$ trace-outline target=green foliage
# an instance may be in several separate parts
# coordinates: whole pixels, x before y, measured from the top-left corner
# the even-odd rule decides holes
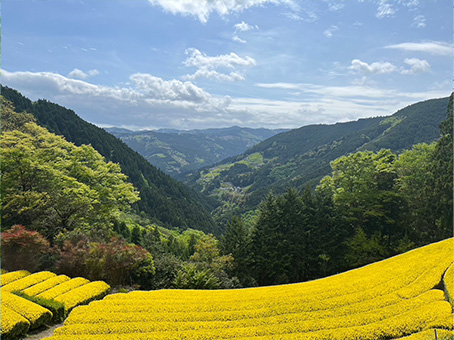
[[[15,225],[10,229],[1,233],[1,251],[2,267],[8,271],[21,270],[23,269],[32,272],[36,271],[41,267],[43,256],[51,252],[49,242],[39,233],[35,231],[30,231],[21,225]]]
[[[32,123],[26,123],[22,131],[15,130],[4,132],[1,139],[2,155],[2,215],[3,227],[19,222],[41,232],[51,240],[60,232],[90,225],[102,229],[110,229],[110,222],[118,211],[128,209],[130,204],[138,200],[138,196],[131,184],[126,182],[126,176],[121,173],[120,166],[111,162],[106,163],[103,157],[90,146],[84,145],[77,147],[63,139]]]
[[[183,265],[182,269],[178,271],[174,281],[174,287],[178,289],[218,289],[220,286],[219,280],[207,269],[198,269],[196,265],[192,263],[188,263],[190,264]]]
[[[314,188],[323,176],[329,175],[331,170],[329,165],[331,161],[348,154],[368,150],[377,152],[381,149],[390,149],[393,153],[408,149],[418,143],[430,143],[441,137],[438,126],[445,117],[448,98],[442,98],[417,103],[400,110],[390,117],[380,117],[330,125],[318,125],[306,126],[276,135],[256,145],[241,155],[224,160],[216,165],[188,175],[185,182],[197,189],[221,200],[223,205],[222,212],[232,211],[231,216],[255,209],[271,190],[277,194],[285,193],[286,188],[293,187],[301,191],[307,184]],[[226,187],[230,183],[236,188],[225,195]],[[254,163],[250,161],[258,155],[262,156],[262,161]],[[236,164],[243,164],[244,166],[232,166]],[[209,173],[217,176],[207,177]]]
[[[345,257],[346,262],[349,267],[357,267],[374,262],[378,261],[384,258],[388,255],[386,248],[382,243],[383,241],[381,235],[377,233],[370,237],[368,237],[362,228],[358,228],[355,234],[352,238],[347,240],[348,251]]]
[[[39,305],[51,311],[53,316],[52,319],[52,323],[59,323],[63,321],[67,317],[64,304],[60,302],[53,300],[46,299],[38,297],[30,296],[20,291],[16,291],[12,293],[21,297]]]
[[[343,240],[345,240],[345,224],[342,217],[335,210],[331,200],[320,194],[315,194],[308,188],[301,194],[294,189],[290,189],[284,194],[277,197],[271,194],[260,205],[258,218],[252,232],[250,252],[251,270],[255,279],[259,285],[265,285],[294,282],[298,282],[319,277],[325,274],[333,273],[345,267],[342,262],[344,251]]]
[[[1,85],[1,93],[7,100],[11,101],[19,112],[24,111],[33,114],[39,124],[46,127],[52,132],[63,136],[69,141],[79,146],[83,144],[90,144],[108,161],[119,164],[131,183],[136,187],[140,195],[140,200],[133,205],[137,211],[143,211],[151,218],[167,226],[183,228],[192,227],[215,233],[220,233],[206,209],[212,209],[217,203],[212,200],[208,200],[203,196],[174,180],[151,165],[141,156],[132,150],[124,143],[104,130],[84,121],[72,111],[53,103],[43,100],[32,102],[16,91]]]

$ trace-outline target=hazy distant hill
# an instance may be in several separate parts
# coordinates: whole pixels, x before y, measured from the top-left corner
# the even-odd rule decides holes
[[[90,144],[109,161],[119,163],[123,172],[140,192],[140,200],[137,204],[138,210],[144,213],[167,226],[184,229],[189,227],[217,234],[219,230],[207,210],[214,208],[206,197],[172,178],[153,166],[119,139],[100,128],[83,120],[71,110],[45,100],[40,100],[33,102],[15,90],[1,86],[1,93],[5,98],[13,103],[17,112],[27,111],[35,116],[39,124],[56,134],[62,135],[69,141],[77,145]]]
[[[400,110],[391,116],[366,119],[350,122],[331,125],[311,125],[276,135],[256,145],[239,156],[232,157],[217,164],[186,176],[185,182],[200,191],[222,200],[226,205],[239,207],[242,212],[256,207],[266,193],[272,190],[278,194],[290,186],[301,188],[308,184],[316,185],[321,178],[330,172],[329,163],[338,157],[361,150],[378,150],[382,148],[388,148],[396,152],[410,148],[415,144],[423,142],[430,143],[440,137],[439,125],[446,117],[448,98],[442,98],[417,103]]]
[[[214,164],[226,158],[240,154],[256,144],[276,134],[288,130],[251,129],[234,126],[229,128],[194,130],[184,131],[172,129],[163,129],[155,131],[133,131],[115,127],[104,129],[119,138],[134,150],[143,156],[152,164],[175,178],[181,178],[181,174]]]

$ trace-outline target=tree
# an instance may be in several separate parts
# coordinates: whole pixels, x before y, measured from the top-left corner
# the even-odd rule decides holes
[[[33,272],[39,269],[41,262],[42,256],[51,252],[49,242],[39,233],[35,231],[30,231],[21,225],[15,225],[10,229],[1,233],[1,250],[2,268],[10,271],[17,270],[26,270]]]
[[[90,146],[83,145],[78,147],[51,133],[33,123],[26,123],[21,131],[16,130],[4,132],[1,139],[2,157],[2,203],[3,225],[7,226],[18,222],[40,231],[51,241],[59,232],[79,227],[95,235],[107,236],[113,219],[120,210],[127,210],[132,203],[138,200],[138,195],[131,184],[126,182],[126,176],[122,174],[118,164],[106,163],[103,157]]]
[[[233,263],[232,275],[238,277],[241,283],[248,285],[251,283],[251,276],[249,270],[249,262],[250,240],[248,230],[239,216],[234,216],[231,221],[227,225],[226,230],[220,241],[220,246],[224,254],[228,255],[228,254],[232,255],[234,260]]]
[[[317,190],[332,195],[334,204],[346,218],[351,226],[351,231],[360,228],[369,236],[379,233],[384,237],[383,241],[391,248],[394,237],[401,234],[399,218],[404,205],[402,199],[394,189],[394,185],[397,175],[394,165],[397,156],[389,150],[383,149],[376,153],[369,151],[359,152],[341,157],[331,162],[332,174],[322,179]]]

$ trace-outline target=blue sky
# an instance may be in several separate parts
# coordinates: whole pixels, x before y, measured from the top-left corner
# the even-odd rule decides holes
[[[33,100],[44,98],[74,110],[83,119],[103,127],[118,126],[133,129],[177,128],[186,129],[233,126],[280,128],[295,128],[305,125],[355,120],[359,118],[388,115],[408,105],[422,100],[448,96],[453,88],[453,2],[449,0],[157,0],[2,0],[2,35],[1,83],[16,89]]]

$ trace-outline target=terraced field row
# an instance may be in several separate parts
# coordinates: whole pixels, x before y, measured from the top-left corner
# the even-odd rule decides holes
[[[1,311],[1,335],[2,339],[12,338],[20,336],[28,332],[29,329],[34,329],[56,320],[57,316],[64,316],[76,306],[87,303],[92,300],[104,297],[109,292],[110,288],[106,283],[101,281],[91,282],[82,278],[77,278],[71,279],[64,275],[57,276],[56,274],[47,271],[31,274],[26,271],[17,271],[8,273],[2,273],[0,277]],[[29,297],[32,301],[17,295],[22,293]]]
[[[64,327],[59,328],[46,340],[97,339],[107,340],[114,339],[163,339],[167,340],[178,339],[234,339],[249,340],[320,339],[345,340],[362,339],[366,340],[393,339],[410,336],[409,340],[419,340],[437,329],[441,336],[452,334],[453,321],[452,304],[447,299],[453,291],[452,273],[453,253],[453,240],[449,239],[398,256],[338,275],[305,283],[233,290],[209,291],[181,290],[137,291],[126,294],[109,295],[101,301],[94,301],[88,305],[75,308],[65,322]]]

